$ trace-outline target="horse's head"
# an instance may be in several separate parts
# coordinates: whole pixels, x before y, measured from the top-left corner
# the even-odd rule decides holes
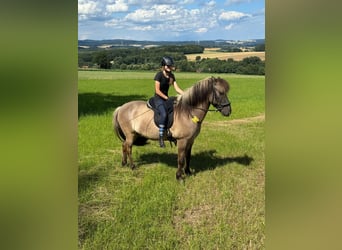
[[[225,116],[229,116],[231,113],[231,105],[227,95],[229,91],[229,85],[227,81],[221,78],[214,78],[213,91],[211,102],[211,103],[217,110],[221,112],[221,114]]]

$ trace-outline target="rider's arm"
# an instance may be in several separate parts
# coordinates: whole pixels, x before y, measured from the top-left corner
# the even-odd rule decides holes
[[[177,93],[181,95],[183,94],[183,90],[180,88],[176,82],[175,80],[173,83],[173,85]]]

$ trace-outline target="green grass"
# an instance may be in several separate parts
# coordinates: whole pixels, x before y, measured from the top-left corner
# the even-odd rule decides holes
[[[265,81],[264,77],[228,75],[219,75],[230,82],[231,90],[229,97],[232,103],[233,114],[227,118],[216,112],[209,112],[205,120],[200,134],[195,141],[190,165],[195,174],[181,183],[177,182],[175,176],[177,160],[177,149],[169,147],[160,150],[157,142],[150,141],[148,145],[141,147],[133,147],[133,156],[139,169],[133,171],[126,167],[121,167],[121,142],[115,138],[111,125],[112,113],[117,106],[128,101],[139,99],[147,100],[153,93],[154,84],[153,79],[155,72],[129,72],[79,71],[79,124],[78,128],[79,178],[79,249],[265,249],[265,236],[264,143],[264,119],[245,119],[264,115],[264,88]],[[182,88],[190,87],[195,82],[208,76],[204,74],[176,73],[177,81]],[[176,93],[171,89],[171,94]]]

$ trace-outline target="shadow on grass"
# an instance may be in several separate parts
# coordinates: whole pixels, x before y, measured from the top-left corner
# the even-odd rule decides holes
[[[232,157],[221,157],[215,156],[216,150],[210,150],[208,151],[204,151],[191,155],[190,168],[194,169],[198,172],[215,169],[215,168],[226,165],[226,164],[235,163],[245,166],[249,166],[254,159],[246,154],[242,156]],[[177,168],[177,154],[173,153],[169,153],[165,152],[166,153],[149,153],[141,155],[138,161],[139,166],[143,164],[148,164],[156,162],[160,162],[165,164],[171,167]]]
[[[232,157],[221,157],[215,156],[216,150],[211,150],[207,151],[202,151],[191,156],[190,168],[194,169],[196,173],[202,172],[203,171],[212,170],[218,167],[224,166],[231,163],[236,163],[243,166],[249,166],[254,159],[246,154],[242,156]],[[111,168],[107,166],[103,166],[101,167],[97,167],[87,171],[80,171],[78,175],[78,188],[79,192],[85,191],[92,186],[106,178]],[[167,165],[168,167],[177,168],[177,154],[168,152],[154,152],[142,154],[135,162],[138,167],[142,165],[147,165],[153,163],[162,163]]]
[[[93,185],[96,185],[101,182],[106,178],[107,178],[109,174],[112,170],[111,166],[109,166],[103,165],[99,166],[94,162],[90,162],[85,164],[80,164],[79,168],[78,177],[78,192],[80,193],[87,190],[87,189],[92,188]]]
[[[103,114],[107,112],[114,112],[115,108],[127,102],[135,100],[146,100],[149,98],[144,95],[130,95],[126,96],[107,94],[98,92],[96,93],[78,93],[78,117],[94,114],[98,115]]]
[[[110,168],[106,167],[98,167],[93,169],[87,170],[81,170],[78,174],[78,191],[80,192],[85,191],[93,185],[95,185],[99,182],[100,182],[105,178],[108,176],[108,172]]]

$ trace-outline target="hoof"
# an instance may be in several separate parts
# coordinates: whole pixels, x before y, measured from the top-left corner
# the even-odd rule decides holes
[[[185,185],[185,180],[186,179],[182,178],[177,180],[180,185]]]
[[[178,173],[177,171],[176,175],[176,179],[179,181],[180,180],[184,180],[184,177],[182,173]]]
[[[137,169],[136,168],[135,164],[133,164],[129,167],[133,170]]]

